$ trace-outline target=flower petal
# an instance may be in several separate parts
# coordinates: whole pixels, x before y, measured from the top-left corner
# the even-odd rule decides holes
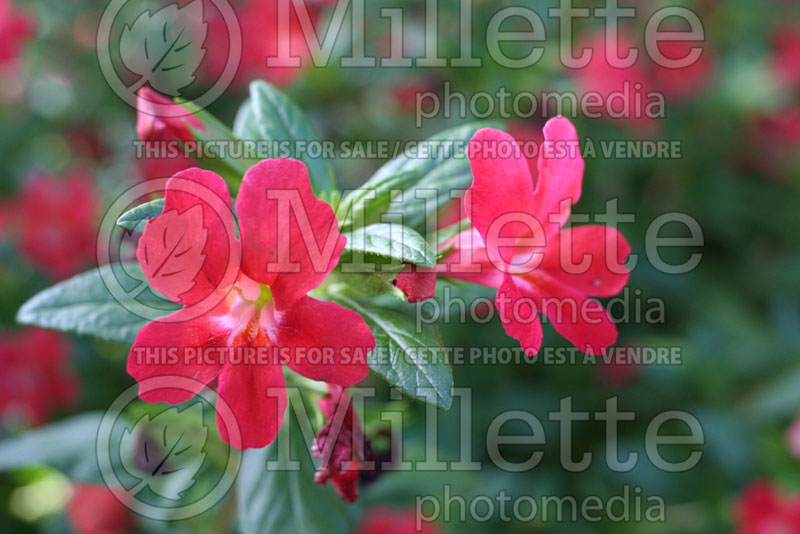
[[[490,287],[498,288],[503,284],[504,274],[490,262],[483,240],[475,229],[471,228],[459,234],[452,240],[445,243],[443,250],[451,249],[437,267],[437,271],[445,276]]]
[[[138,382],[155,377],[186,377],[197,381],[196,388],[189,390],[182,387],[173,389],[163,388],[142,393],[140,388],[140,399],[149,402],[167,402],[173,404],[188,401],[207,384],[216,378],[223,366],[199,360],[185,349],[194,349],[225,346],[229,332],[218,319],[224,311],[219,307],[213,311],[198,318],[189,318],[189,311],[185,309],[177,311],[163,320],[150,322],[140,330],[130,351],[126,371]],[[181,317],[188,317],[184,322]]]
[[[278,330],[276,345],[290,349],[288,364],[291,369],[308,378],[345,386],[352,386],[367,377],[368,371],[366,356],[375,346],[375,339],[369,328],[359,314],[336,303],[317,300],[306,296],[296,301],[283,315]]]
[[[523,349],[527,355],[531,356],[536,354],[541,346],[543,334],[538,312],[538,298],[528,285],[518,286],[518,278],[505,273],[503,282],[497,293],[495,302],[500,319],[507,334],[520,342]]]
[[[470,164],[473,176],[473,183],[464,196],[465,211],[482,238],[491,257],[508,259],[514,255],[513,247],[498,248],[498,238],[515,238],[531,236],[535,232],[527,222],[521,222],[520,218],[533,214],[533,182],[525,159],[515,139],[511,136],[497,129],[486,128],[477,131],[470,141],[468,146]]]
[[[618,335],[616,326],[600,302],[546,275],[539,275],[536,279],[534,292],[541,298],[539,303],[540,311],[547,316],[556,331],[580,350],[588,354],[600,355],[616,341]]]
[[[254,448],[263,448],[274,440],[280,430],[288,403],[286,388],[281,365],[274,363],[268,363],[263,365],[227,365],[220,375],[218,390],[220,399],[228,405],[234,414],[241,438],[241,449]],[[223,415],[224,411],[217,407],[217,420],[221,438],[232,445],[237,446],[230,439],[231,434],[226,425],[226,419]]]
[[[630,272],[623,266],[632,249],[624,237],[616,228],[596,225],[588,225],[563,229],[549,241],[540,269],[560,282],[580,292],[590,296],[606,297],[616,295],[626,286]]]
[[[409,303],[414,303],[423,301],[433,297],[435,293],[436,278],[437,276],[435,267],[431,268],[420,267],[415,265],[408,265],[403,271],[398,274],[394,282],[397,288],[401,290],[407,297]]]
[[[187,305],[192,305],[202,300],[217,289],[224,289],[234,283],[237,269],[229,269],[230,262],[238,262],[239,246],[235,236],[231,199],[225,182],[213,172],[193,168],[178,173],[167,182],[163,215],[149,222],[139,242],[137,257],[152,287],[174,301]],[[170,257],[178,266],[166,272],[167,276],[175,270],[182,272],[186,269],[198,273],[188,285],[178,277],[164,276],[164,261],[153,261],[152,254],[155,250],[168,249],[160,260],[169,259],[171,250],[176,247]],[[170,229],[160,217],[171,217],[184,220],[179,230],[165,247],[165,240]],[[187,261],[194,263],[202,261],[202,266],[186,265]],[[196,250],[197,254],[185,254],[185,250]]]
[[[569,217],[571,211],[570,206],[580,200],[585,163],[580,153],[576,129],[568,119],[560,116],[550,119],[545,125],[543,131],[545,139],[541,146],[538,164],[538,178],[534,198],[535,205],[532,212],[547,229],[547,234],[551,235],[561,227]]]
[[[333,210],[328,204],[315,198],[310,183],[306,166],[300,161],[289,159],[270,159],[256,164],[245,174],[236,205],[239,218],[243,253],[243,271],[251,278],[261,283],[271,285],[278,304],[287,309],[291,303],[319,285],[336,265],[347,240],[340,234]]]

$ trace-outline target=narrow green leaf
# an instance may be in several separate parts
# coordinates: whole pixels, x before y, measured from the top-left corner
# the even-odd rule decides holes
[[[287,450],[280,451],[281,437],[265,448],[244,450],[237,485],[239,527],[243,534],[349,534],[352,527],[346,506],[330,486],[320,486],[314,482],[315,467],[303,438],[301,429],[293,410],[289,409],[280,434],[290,433],[290,448],[292,459],[299,462],[301,470],[289,470]],[[269,469],[267,463],[270,459],[279,463],[278,469]]]
[[[105,286],[101,273],[108,275],[113,267],[109,265],[83,273],[40,292],[24,304],[18,312],[17,319],[18,323],[94,336],[106,340],[132,344],[138,331],[149,321],[129,311],[125,306],[137,301],[157,310],[163,310],[164,317],[178,308],[177,305],[151,292],[148,287],[142,287],[147,281],[136,262],[129,262],[116,267],[125,271],[130,279],[131,290],[125,295],[115,298]]]
[[[437,210],[451,199],[451,191],[465,189],[471,185],[472,175],[466,153],[467,144],[477,130],[486,127],[501,127],[499,123],[472,123],[443,131],[423,142],[432,149],[428,154],[424,151],[413,157],[404,154],[386,163],[362,186],[370,189],[390,176],[409,171],[415,171],[419,176],[418,180],[405,189],[402,200],[394,200],[389,211],[397,216],[389,222],[397,222],[418,230],[422,229],[426,221],[433,212],[426,212],[426,208]]]
[[[315,194],[336,190],[331,163],[325,159],[309,157],[307,150],[297,155],[296,142],[319,142],[309,120],[298,106],[286,95],[264,81],[253,81],[250,86],[250,102],[249,109],[253,115],[252,121],[245,116],[237,118],[238,122],[248,124],[247,128],[255,128],[259,140],[290,142],[289,156],[301,160],[308,168],[310,179]]]
[[[435,266],[437,258],[436,254],[420,234],[410,228],[397,224],[374,224],[345,234],[347,238],[347,244],[343,253],[346,263],[350,258],[354,261],[363,255],[364,259],[374,256],[401,263],[408,263],[428,267]]]
[[[128,211],[118,218],[117,225],[132,232],[143,233],[146,224],[149,220],[158,216],[162,213],[164,205],[164,199],[157,199],[137,206]]]
[[[19,436],[0,441],[0,472],[33,465],[45,465],[55,468],[72,480],[97,483],[103,482],[99,472],[95,450],[95,441],[103,414],[99,412],[91,412],[78,415],[47,426],[30,430]]]
[[[431,398],[422,388],[432,390],[435,394],[434,406],[448,410],[452,402],[452,390],[453,384],[452,371],[435,331],[427,324],[418,329],[413,318],[391,310],[369,306],[344,295],[338,295],[334,298],[341,304],[359,313],[370,328],[376,340],[376,349],[369,354],[368,361],[370,369],[407,394],[425,402],[431,402]]]
[[[395,191],[401,191],[410,184],[418,180],[418,172],[411,170],[385,176],[379,180],[372,180],[367,184],[349,193],[342,201],[337,210],[337,218],[340,222],[340,228],[359,227],[378,222],[381,216],[389,207],[392,195]]]
[[[187,123],[196,141],[202,145],[202,152],[196,152],[193,156],[201,165],[205,169],[214,171],[221,175],[229,186],[234,192],[238,191],[242,179],[247,170],[260,160],[251,156],[242,138],[236,135],[225,125],[210,113],[198,107],[193,102],[180,102],[187,110],[191,111],[205,128],[205,130],[194,128]]]

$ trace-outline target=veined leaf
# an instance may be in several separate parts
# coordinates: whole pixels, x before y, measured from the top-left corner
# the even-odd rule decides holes
[[[357,227],[379,222],[381,214],[385,213],[390,204],[393,192],[400,191],[410,184],[418,180],[418,172],[411,170],[385,176],[380,180],[372,180],[360,188],[350,192],[341,202],[337,209],[337,217],[341,228]]]
[[[369,306],[347,296],[339,295],[334,297],[336,301],[360,314],[370,328],[376,340],[376,349],[367,356],[370,369],[407,394],[425,402],[430,402],[441,409],[449,409],[452,402],[452,391],[453,383],[452,372],[437,335],[428,324],[418,330],[412,317],[391,310]],[[435,399],[430,399],[430,393],[422,390],[434,391]]]
[[[472,123],[446,130],[422,142],[432,149],[412,157],[404,154],[386,163],[364,184],[363,188],[373,188],[391,176],[410,171],[415,171],[420,178],[405,188],[402,200],[396,198],[389,207],[390,218],[386,221],[400,223],[420,231],[430,215],[451,200],[451,191],[467,189],[473,180],[466,152],[467,143],[478,129],[486,127],[500,127],[497,123]]]
[[[349,534],[352,527],[345,504],[329,486],[320,486],[314,482],[315,466],[306,447],[299,424],[293,410],[289,409],[281,433],[290,432],[290,450],[279,451],[282,440],[280,435],[276,441],[262,449],[251,449],[244,451],[237,486],[239,527],[244,534]],[[291,470],[287,465],[289,452],[300,465],[300,470]],[[277,461],[277,469],[269,469],[267,465],[268,460]]]
[[[342,255],[357,262],[359,257],[367,258],[374,256],[399,263],[409,263],[426,267],[432,267],[436,265],[437,255],[420,234],[410,228],[397,224],[375,224],[363,228],[359,228],[347,234],[347,244]],[[349,260],[345,259],[345,263]]]
[[[250,84],[250,100],[236,120],[240,124],[247,124],[248,129],[253,128],[258,140],[289,142],[288,154],[271,154],[271,157],[285,156],[299,159],[307,166],[313,190],[317,194],[332,191],[336,188],[331,165],[326,159],[309,157],[307,149],[298,154],[298,143],[319,142],[309,120],[298,106],[287,96],[264,81],[256,81]],[[252,113],[252,119],[242,115],[241,113]]]
[[[40,292],[23,305],[17,315],[17,322],[67,332],[90,335],[106,340],[132,344],[138,331],[149,321],[131,312],[126,306],[135,302],[146,305],[164,316],[178,309],[177,305],[150,292],[138,263],[130,262],[116,266],[130,277],[130,290],[124,295],[113,296],[104,284],[101,269],[105,275],[111,275],[112,266],[108,265],[83,273]]]
[[[158,199],[136,206],[119,217],[116,224],[121,227],[130,231],[138,233],[142,233],[148,221],[162,214],[164,203],[164,199]]]

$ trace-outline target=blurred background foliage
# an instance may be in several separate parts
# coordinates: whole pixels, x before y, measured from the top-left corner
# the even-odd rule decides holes
[[[363,490],[355,515],[375,505],[411,506],[419,493],[441,496],[446,483],[466,499],[479,494],[605,496],[618,495],[626,484],[665,499],[666,522],[629,524],[564,522],[438,524],[446,532],[650,533],[731,532],[736,524],[736,501],[754,479],[767,479],[787,491],[800,491],[799,452],[788,445],[787,432],[800,407],[800,129],[800,20],[796,1],[675,1],[697,12],[705,28],[703,73],[668,73],[669,85],[655,77],[648,86],[666,93],[666,117],[644,126],[628,120],[573,118],[582,140],[680,140],[680,159],[587,158],[582,198],[574,213],[597,214],[614,198],[621,212],[635,214],[635,221],[620,225],[640,260],[629,281],[628,305],[650,307],[656,298],[664,302],[664,322],[620,323],[618,346],[680,348],[682,365],[611,369],[596,365],[544,365],[540,363],[454,365],[455,386],[473,388],[473,458],[489,466],[484,436],[491,421],[507,409],[534,413],[548,430],[543,463],[530,472],[513,474],[486,467],[480,472],[399,473],[386,475]],[[110,90],[98,67],[94,34],[105,3],[86,0],[0,2],[0,27],[5,35],[23,35],[17,52],[0,48],[4,63],[0,81],[0,337],[8,355],[21,343],[26,360],[37,360],[29,333],[15,325],[14,316],[21,303],[41,289],[93,265],[92,252],[80,253],[87,231],[75,212],[89,213],[97,221],[110,199],[143,177],[134,155],[136,113]],[[557,61],[558,22],[546,14],[557,2],[474,2],[474,54],[484,60],[481,68],[342,68],[337,59],[349,53],[347,22],[329,65],[279,76],[257,66],[251,71],[279,83],[311,117],[321,139],[339,141],[418,140],[476,117],[435,117],[415,126],[414,107],[416,93],[474,92],[575,91],[603,80],[563,68]],[[622,475],[603,468],[604,426],[596,421],[575,426],[575,451],[596,453],[590,470],[572,475],[560,468],[558,431],[546,417],[568,395],[577,410],[600,412],[609,397],[618,396],[621,409],[636,412],[636,422],[622,424],[621,451],[642,451],[647,423],[660,412],[684,409],[699,418],[706,438],[701,464],[685,474],[669,474],[652,467],[643,453],[635,469]],[[63,354],[63,374],[52,380],[72,383],[74,391],[35,420],[17,406],[3,405],[2,437],[72,414],[103,409],[133,381],[125,372],[127,347],[71,336],[44,342],[40,350]],[[62,532],[72,528],[63,516],[69,485],[49,470],[26,469],[0,474],[0,522],[7,532]],[[539,13],[547,28],[546,57],[526,69],[504,69],[489,58],[484,39],[487,19],[505,5],[523,5]],[[691,215],[703,230],[702,262],[691,273],[668,276],[647,262],[644,246],[647,227],[659,214],[676,211]],[[424,52],[424,3],[387,1],[368,4],[366,34],[367,51],[385,51],[388,26],[377,10],[387,6],[406,6],[405,28],[409,56]],[[488,324],[440,324],[445,344],[456,347],[516,347],[496,319]],[[440,55],[458,56],[458,3],[439,2]],[[340,187],[357,187],[383,162],[375,158],[334,160]],[[440,457],[455,458],[460,446],[458,401],[452,410],[438,414]],[[208,109],[228,125],[247,94],[247,75],[243,75]],[[405,402],[408,455],[420,454],[424,443],[424,405]],[[648,13],[668,4],[632,1],[641,14],[625,22],[624,30],[639,47]],[[0,360],[3,388],[10,388],[12,371],[39,377],[29,361],[13,369],[10,355]],[[575,22],[576,42],[587,39],[602,26],[593,16]],[[537,131],[547,115],[506,121],[510,130]],[[64,191],[45,201],[35,188],[38,179]],[[522,446],[503,446],[507,459],[525,460],[530,452]],[[569,346],[547,326],[544,347]],[[332,8],[318,1],[317,27],[324,25]],[[463,285],[457,290],[475,298],[492,293]],[[94,201],[74,189],[78,183],[90,183]],[[190,89],[200,94],[211,81],[202,77]],[[365,414],[367,429],[378,428],[372,409]],[[162,527],[143,520],[137,528],[158,532]],[[686,235],[679,227],[666,227],[664,235]],[[249,1],[234,3],[239,14],[250,10]],[[506,49],[509,55],[526,53],[522,45]],[[207,40],[211,53],[227,43]],[[669,260],[680,263],[695,249]],[[23,15],[28,25],[12,18],[11,12]],[[55,385],[36,394],[52,396]],[[688,91],[668,92],[674,84]]]

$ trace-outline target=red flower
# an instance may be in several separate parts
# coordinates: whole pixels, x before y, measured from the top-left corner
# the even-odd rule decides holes
[[[172,117],[169,109],[183,109],[178,105],[145,86],[137,92],[137,134],[140,140],[144,142],[143,157],[139,159],[140,169],[145,179],[162,178],[170,177],[183,170],[196,166],[196,161],[187,155],[175,142],[188,142],[194,139],[190,127],[204,131],[207,130],[193,114]],[[179,152],[171,153],[169,143],[176,144],[173,148]]]
[[[0,337],[0,412],[5,417],[15,419],[20,418],[30,424],[40,424],[46,422],[53,413],[75,401],[77,394],[77,382],[69,370],[70,348],[65,338],[53,332],[36,328],[29,328],[15,334],[5,334]]]
[[[27,13],[14,10],[13,0],[0,0],[0,34],[2,38],[0,42],[0,70],[12,73],[17,69],[20,54],[25,42],[33,35],[35,26],[33,20]]]
[[[773,42],[774,50],[772,60],[772,68],[779,82],[784,85],[790,88],[797,86],[800,82],[800,30],[796,22],[777,27],[773,32]]]
[[[787,447],[791,455],[800,460],[800,417],[797,417],[788,429],[786,437],[787,441]]]
[[[413,509],[408,509],[398,510],[382,507],[377,507],[368,511],[365,515],[357,529],[356,534],[438,534],[442,531],[432,524],[424,521],[418,521],[421,528],[417,528],[418,524],[417,515]]]
[[[740,498],[738,509],[739,523],[738,534],[785,534],[800,532],[800,498],[796,496],[786,497],[779,494],[772,485],[767,482],[757,482],[749,487]]]
[[[469,155],[474,182],[465,196],[465,207],[474,228],[457,236],[451,244],[455,249],[443,261],[448,267],[449,276],[497,288],[496,306],[507,333],[519,341],[529,355],[535,354],[541,345],[542,331],[537,315],[542,312],[552,321],[555,330],[583,351],[598,354],[615,341],[617,336],[616,326],[598,301],[590,298],[615,295],[626,285],[629,274],[623,264],[631,250],[624,237],[615,229],[597,225],[562,229],[574,204],[580,197],[584,162],[578,150],[577,132],[566,118],[556,117],[544,126],[544,139],[538,165],[539,176],[535,189],[528,167],[516,141],[509,135],[493,128],[477,131],[470,142]],[[464,273],[464,262],[475,267]],[[500,157],[505,151],[511,157]]]
[[[315,482],[324,485],[329,480],[336,491],[343,500],[349,503],[355,502],[358,497],[358,483],[360,476],[360,468],[371,455],[368,440],[364,437],[363,430],[344,387],[329,384],[329,394],[319,401],[321,409],[328,421],[317,435],[312,451],[314,456],[324,459],[315,476]],[[344,462],[353,463],[347,468],[343,467]],[[331,436],[334,440],[333,444],[328,443]]]
[[[242,55],[234,81],[236,85],[242,86],[255,79],[266,79],[276,85],[281,86],[289,85],[299,76],[310,61],[309,50],[298,18],[293,7],[290,11],[290,23],[288,27],[280,26],[278,19],[278,0],[246,0],[241,8],[237,10],[242,40]],[[210,20],[208,24],[207,56],[202,64],[207,77],[216,79],[222,74],[229,59],[229,51],[226,45],[229,41],[228,30],[223,18],[218,15]],[[300,58],[300,67],[289,67],[267,66],[267,59],[278,57],[278,41],[289,46],[291,56]],[[305,2],[312,22],[316,22],[319,8],[310,2]]]
[[[216,213],[210,204],[182,188],[182,182],[200,185],[230,207],[232,203],[224,181],[215,173],[194,168],[178,174],[168,182],[163,214],[147,224],[136,254],[152,287],[172,300],[186,305],[167,320],[148,323],[138,334],[128,362],[128,372],[139,381],[154,376],[185,376],[207,384],[218,378],[218,393],[234,412],[241,431],[243,448],[260,448],[273,441],[281,425],[287,403],[281,362],[306,377],[349,387],[367,376],[366,354],[376,345],[370,330],[359,315],[332,302],[323,302],[307,296],[308,292],[320,285],[337,263],[347,239],[337,230],[338,226],[331,206],[314,198],[305,165],[289,158],[262,161],[246,172],[236,203],[241,243],[233,236],[234,222],[230,212]],[[176,361],[147,362],[141,355],[149,349],[168,348],[182,350],[201,347],[205,355],[224,348],[268,350],[271,357],[242,363],[216,358],[179,357]],[[140,395],[145,401],[179,403],[192,397],[191,391],[161,390]],[[195,319],[193,306],[215,291],[221,300],[214,309]],[[303,207],[288,214],[270,194],[293,194]],[[237,277],[227,277],[228,265],[241,247],[242,265]],[[221,438],[230,442],[228,430],[220,419]],[[319,257],[309,251],[308,241],[321,248]],[[266,395],[266,388],[275,388],[275,395]],[[324,360],[315,355],[319,349],[324,350]]]
[[[684,99],[689,99],[698,94],[707,84],[711,76],[714,65],[714,60],[710,50],[705,47],[703,43],[688,41],[662,41],[657,44],[660,51],[669,60],[680,60],[687,57],[693,48],[703,48],[702,53],[697,60],[684,67],[676,68],[670,68],[652,62],[652,81],[654,86],[664,93],[667,98]]]
[[[652,83],[647,72],[642,66],[641,59],[627,68],[617,68],[611,65],[607,57],[604,31],[589,36],[576,50],[590,49],[592,55],[588,63],[574,72],[575,82],[581,94],[596,93],[600,95],[603,104],[588,110],[594,113],[600,113],[609,118],[621,121],[639,132],[648,132],[655,126],[654,119],[647,114],[648,93],[653,91]],[[619,35],[618,52],[619,56],[625,56],[632,47],[632,40],[628,38],[624,32],[620,30]]]
[[[583,94],[594,92],[600,95],[604,104],[588,111],[601,113],[613,119],[620,120],[629,125],[640,133],[648,132],[656,126],[654,112],[662,111],[661,106],[655,105],[650,109],[649,104],[657,102],[654,92],[662,93],[666,99],[690,99],[699,93],[707,84],[713,71],[714,59],[710,51],[702,42],[686,41],[659,41],[658,46],[659,52],[669,60],[679,60],[687,58],[693,48],[703,48],[701,55],[690,64],[682,67],[669,67],[658,63],[648,55],[644,46],[638,47],[638,57],[632,65],[622,68],[614,67],[607,58],[605,32],[599,32],[590,36],[577,50],[589,49],[593,55],[587,65],[576,70],[574,75],[579,91]],[[627,56],[629,50],[635,49],[633,39],[622,30],[619,31],[618,56]]]
[[[93,484],[73,483],[73,494],[66,510],[66,515],[76,532],[82,534],[124,534],[132,531],[134,525],[132,517],[127,507],[121,503],[117,499],[106,486]]]
[[[20,197],[18,228],[22,253],[32,262],[56,279],[62,279],[75,274],[91,264],[95,257],[99,200],[96,194],[93,182],[89,175],[79,170],[73,170],[65,179],[59,180],[39,173],[23,186]]]

